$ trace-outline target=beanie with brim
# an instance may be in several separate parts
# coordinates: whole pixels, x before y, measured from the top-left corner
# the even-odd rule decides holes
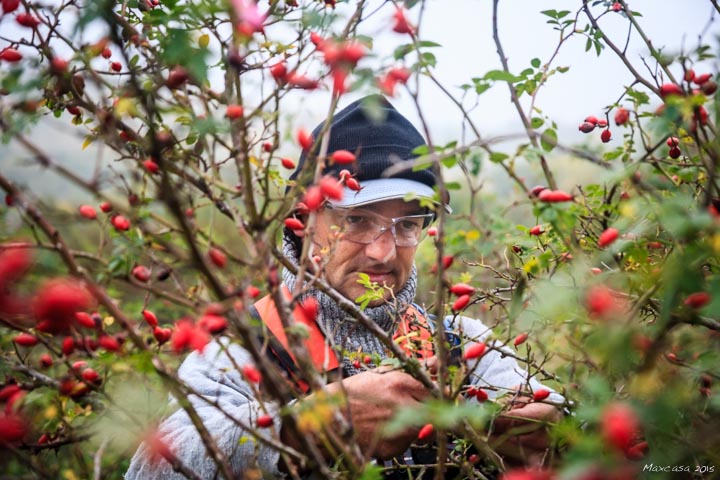
[[[372,95],[356,101],[335,114],[330,125],[327,159],[336,151],[347,150],[354,154],[357,160],[349,164],[334,163],[329,160],[322,173],[338,177],[342,170],[348,170],[360,184],[360,191],[354,191],[346,187],[341,201],[330,201],[334,206],[355,207],[393,199],[427,199],[438,203],[434,189],[438,180],[430,168],[415,170],[416,148],[426,144],[422,136],[413,125],[392,106],[387,99],[379,95]],[[303,151],[296,169],[289,180],[301,180],[299,177],[310,155],[307,151]],[[322,130],[324,121],[313,130],[313,138],[317,138]],[[451,211],[446,202],[442,202],[445,209]]]

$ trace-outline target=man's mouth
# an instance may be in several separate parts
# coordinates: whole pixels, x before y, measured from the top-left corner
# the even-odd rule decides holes
[[[370,281],[378,284],[382,286],[384,284],[391,286],[389,283],[392,275],[392,271],[365,271],[361,273],[366,273],[369,277]]]

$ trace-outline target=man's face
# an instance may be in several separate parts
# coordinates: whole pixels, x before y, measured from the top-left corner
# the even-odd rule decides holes
[[[337,240],[337,215],[331,210],[323,210],[318,214],[313,244],[313,254],[329,255],[324,268],[324,275],[330,285],[351,300],[355,300],[366,292],[366,288],[358,283],[360,272],[369,275],[371,281],[390,288],[395,294],[402,289],[409,277],[413,266],[415,253],[417,246],[405,247],[397,247],[391,230],[387,230],[368,245],[347,240]],[[387,218],[395,218],[421,213],[417,202],[405,202],[401,198],[373,203],[356,209],[369,211]],[[375,307],[383,301],[377,301],[369,304]],[[385,300],[391,299],[389,290],[385,295]]]

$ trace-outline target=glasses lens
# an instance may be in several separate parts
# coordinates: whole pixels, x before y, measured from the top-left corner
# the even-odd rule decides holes
[[[340,228],[343,240],[366,244],[370,244],[388,230],[392,232],[397,246],[406,247],[416,246],[422,238],[424,227],[431,215],[416,215],[389,219],[369,211],[359,210],[350,210],[346,211],[334,210],[337,224]]]

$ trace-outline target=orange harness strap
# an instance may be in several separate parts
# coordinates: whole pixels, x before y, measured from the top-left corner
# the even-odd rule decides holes
[[[416,358],[426,359],[434,355],[432,331],[429,327],[426,316],[416,307],[411,305],[407,309],[400,322],[392,339],[401,346],[408,356]],[[304,341],[316,369],[321,372],[328,372],[340,367],[337,356],[330,346],[316,322],[302,322],[308,327],[309,335]],[[279,314],[270,295],[266,295],[254,304],[260,318],[294,362],[297,365],[295,357],[288,347],[288,339]],[[296,306],[293,312],[293,318],[298,319],[305,318],[300,306]],[[296,379],[297,383],[302,384]]]
[[[308,338],[304,340],[305,345],[311,357],[313,364],[318,371],[330,371],[339,367],[339,363],[336,354],[330,347],[316,322],[312,321],[307,323],[303,322],[308,328],[309,332]],[[254,304],[261,319],[278,341],[285,349],[296,364],[298,364],[293,354],[288,347],[289,343],[279,314],[270,295],[267,295]],[[305,317],[299,306],[296,306],[293,312],[293,318],[298,319]]]

